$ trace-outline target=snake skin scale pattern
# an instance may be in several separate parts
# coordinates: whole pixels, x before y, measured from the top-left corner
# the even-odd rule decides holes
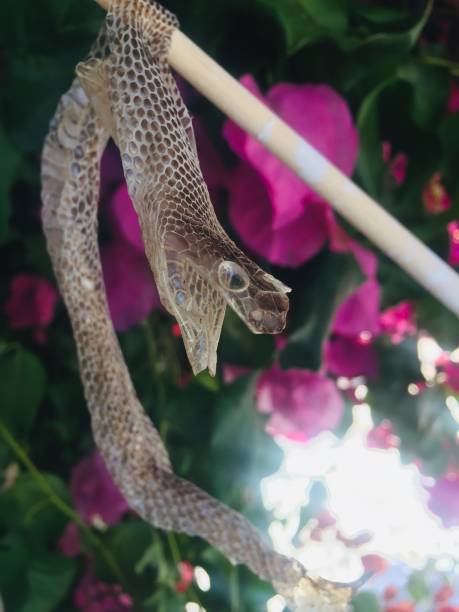
[[[133,510],[155,527],[202,537],[236,563],[243,563],[262,578],[269,581],[298,610],[346,611],[351,590],[321,579],[311,580],[299,563],[274,551],[248,520],[173,472],[169,457],[156,429],[144,412],[135,391],[109,315],[100,262],[97,219],[100,159],[110,135],[119,146],[129,191],[139,217],[148,258],[156,280],[162,303],[178,320],[192,367],[197,372],[207,367],[215,373],[217,344],[227,303],[257,332],[275,333],[283,328],[288,307],[287,288],[248,259],[226,235],[215,216],[198,163],[191,122],[167,63],[168,47],[178,20],[158,4],[147,0],[113,0],[104,26],[86,61],[77,67],[77,77],[61,99],[44,145],[42,160],[43,225],[53,266],[70,318],[78,354],[80,371],[96,443],[112,476]]]

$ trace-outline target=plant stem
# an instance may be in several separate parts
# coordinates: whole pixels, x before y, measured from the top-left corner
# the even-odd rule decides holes
[[[236,565],[232,569],[230,577],[230,600],[231,612],[239,612],[240,610],[239,583],[238,585],[238,570]]]
[[[31,460],[25,451],[12,435],[2,420],[0,420],[0,435],[17,457],[25,466],[28,470],[38,486],[48,498],[50,503],[59,509],[70,520],[74,522],[85,535],[87,539],[92,545],[99,552],[122,585],[126,584],[122,571],[115,558],[109,550],[105,547],[103,543],[86,524],[81,517],[60,498],[54,491],[46,479]]]

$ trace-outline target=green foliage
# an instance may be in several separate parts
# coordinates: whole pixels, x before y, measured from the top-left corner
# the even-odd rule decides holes
[[[208,610],[262,611],[273,589],[243,568],[234,568],[220,553],[198,539],[163,534],[131,515],[103,532],[80,532],[84,553],[71,560],[58,552],[58,542],[71,514],[72,503],[66,484],[72,467],[94,447],[80,382],[73,340],[62,304],[44,345],[37,345],[28,329],[18,334],[10,329],[3,310],[11,277],[22,271],[51,276],[39,219],[40,198],[39,165],[42,143],[57,102],[73,78],[75,64],[84,56],[100,25],[103,13],[93,0],[4,0],[0,5],[0,252],[2,259],[0,294],[0,375],[0,418],[37,466],[55,498],[51,497],[35,474],[23,471],[10,483],[2,474],[0,494],[0,589],[7,611],[32,612],[73,611],[72,594],[90,556],[98,579],[118,583],[133,597],[137,609],[155,612],[181,611],[186,601],[197,601]],[[457,58],[449,58],[444,48],[429,41],[436,22],[433,0],[422,2],[372,2],[344,0],[170,0],[166,6],[180,16],[182,29],[236,76],[252,72],[264,89],[278,82],[328,83],[347,99],[358,127],[360,143],[355,180],[443,258],[447,253],[446,223],[458,217],[459,179],[459,114],[446,114],[450,77],[458,72]],[[269,270],[293,287],[287,347],[279,354],[271,336],[253,336],[233,312],[227,314],[219,351],[220,362],[246,367],[252,372],[227,386],[220,371],[214,380],[204,373],[184,386],[176,384],[187,370],[182,343],[170,335],[171,320],[163,313],[155,313],[145,324],[121,335],[121,342],[138,394],[168,447],[175,470],[253,520],[265,536],[270,517],[261,505],[259,480],[278,469],[282,452],[265,430],[265,418],[255,407],[256,376],[278,359],[281,368],[321,369],[323,352],[338,305],[364,280],[352,255],[325,251],[297,270]],[[400,440],[403,461],[421,460],[425,474],[441,475],[449,461],[457,461],[456,425],[444,403],[444,390],[436,386],[417,396],[409,395],[407,386],[421,378],[414,339],[395,346],[383,338],[376,343],[380,364],[379,378],[367,382],[374,419],[390,419]],[[431,333],[446,350],[459,346],[458,320],[381,253],[377,278],[381,282],[383,306],[390,306],[405,298],[415,300],[419,328]],[[452,209],[433,218],[423,211],[422,191],[428,179],[439,170],[453,201]],[[184,594],[177,592],[177,561],[185,559],[209,572],[213,588],[205,594],[194,585]],[[201,98],[193,104],[222,155],[232,160],[221,137],[222,114]],[[407,181],[397,187],[381,155],[383,141],[391,142],[393,154],[404,152],[408,158]],[[310,488],[308,504],[302,508],[300,528],[324,509],[327,493],[319,480]],[[361,591],[353,600],[355,612],[379,612],[380,606],[374,594]],[[13,468],[21,462],[11,448],[0,439],[0,468]],[[426,588],[422,575],[414,575],[408,587],[414,599],[422,601]],[[351,420],[350,409],[335,433],[343,436]],[[108,230],[101,215],[102,240]]]
[[[62,531],[66,519],[34,479],[28,473],[19,477],[13,486],[1,495],[0,514],[0,531],[3,535],[0,541],[0,589],[7,609],[19,610],[23,612],[52,612],[65,596],[74,578],[77,568],[76,562],[49,551]],[[47,475],[46,481],[54,493],[61,499],[68,500],[68,493],[64,483],[52,475]]]
[[[7,234],[9,218],[11,213],[10,198],[10,190],[15,178],[19,163],[20,158],[15,148],[9,143],[8,138],[2,126],[0,124],[0,158],[2,162],[0,166],[0,244],[5,241]]]
[[[377,597],[373,593],[365,592],[361,592],[353,597],[352,602],[354,612],[380,612],[381,610]]]
[[[28,433],[33,424],[45,390],[46,380],[46,374],[42,364],[36,356],[19,346],[14,346],[0,350],[0,387],[2,391],[2,407],[1,416],[11,430],[21,437]]]

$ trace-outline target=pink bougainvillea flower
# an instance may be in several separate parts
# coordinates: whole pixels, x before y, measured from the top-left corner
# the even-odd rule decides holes
[[[133,609],[133,602],[131,596],[123,592],[120,585],[105,583],[97,579],[90,568],[88,568],[76,588],[73,599],[75,607],[85,612],[126,612]]]
[[[403,301],[387,309],[381,313],[379,320],[381,331],[389,336],[393,344],[398,344],[408,336],[416,333],[417,329],[415,319],[415,315],[413,303],[409,301]]]
[[[323,199],[319,196],[279,160],[266,150],[260,142],[269,137],[270,125],[260,136],[260,141],[247,134],[231,121],[227,121],[224,128],[224,135],[233,151],[251,168],[252,172],[242,170],[243,165],[237,169],[228,185],[230,192],[230,217],[233,222],[238,221],[236,229],[249,247],[272,262],[293,267],[299,265],[314,255],[323,245],[326,238],[324,222]],[[297,85],[282,82],[270,89],[265,100],[280,116],[345,173],[350,176],[354,167],[357,153],[357,133],[347,104],[336,92],[326,85]],[[259,98],[264,98],[252,76],[246,74],[240,82]],[[301,249],[301,244],[307,243],[313,238],[313,247]],[[248,209],[243,218],[238,220],[241,211]],[[258,238],[256,234],[262,234],[263,238]]]
[[[329,247],[332,252],[343,253],[352,253],[363,273],[370,279],[376,276],[378,262],[375,254],[361,245],[355,240],[351,238],[337,222],[332,210],[327,207],[326,214],[329,242]]]
[[[408,162],[408,158],[406,154],[400,151],[394,158],[391,163],[390,168],[391,173],[398,186],[404,183],[406,179]]]
[[[83,459],[73,468],[70,480],[70,489],[76,510],[87,523],[91,524],[100,520],[109,525],[117,523],[129,508],[127,503],[112,479],[99,452],[95,451]]]
[[[430,497],[428,503],[430,510],[440,518],[444,526],[448,528],[459,525],[459,471],[450,468],[442,478],[437,479],[434,485],[430,488],[429,493]]]
[[[229,217],[232,224],[247,246],[254,252],[264,257],[269,261],[278,265],[293,267],[298,266],[317,254],[326,244],[327,236],[326,207],[323,203],[305,200],[299,217],[277,229],[273,230],[273,210],[271,206],[267,190],[257,174],[250,166],[242,164],[232,173],[229,185]]]
[[[415,609],[415,604],[409,601],[404,601],[396,603],[395,603],[388,606],[384,608],[384,612],[415,612],[416,608]]]
[[[115,328],[119,331],[124,331],[145,319],[155,307],[159,307],[160,303],[154,279],[145,256],[128,245],[120,241],[104,247],[101,251],[102,265],[110,312]]]
[[[358,376],[365,376],[369,378],[376,378],[379,371],[379,367],[377,354],[373,346],[364,340],[337,335],[334,335],[326,344],[324,354],[324,366],[327,371],[337,376],[343,376],[348,378],[352,378]]]
[[[442,177],[442,172],[435,172],[425,186],[422,193],[422,198],[425,210],[431,214],[438,214],[447,210],[451,207],[452,199],[441,181]]]
[[[383,598],[385,601],[389,601],[395,598],[398,594],[399,590],[396,586],[392,585],[388,585],[384,590],[383,594]]]
[[[361,560],[365,570],[365,572],[371,572],[372,574],[376,574],[384,572],[389,566],[389,563],[384,558],[379,555],[375,554],[367,554],[362,557]]]
[[[225,363],[223,366],[223,373],[222,371],[223,379],[224,384],[231,384],[239,378],[248,374],[252,371],[250,368],[242,366]]]
[[[79,533],[78,526],[74,522],[68,523],[63,533],[58,542],[58,548],[65,556],[70,557],[74,557],[79,555],[81,551],[81,546]]]
[[[389,420],[385,419],[375,427],[368,432],[366,440],[368,448],[383,449],[396,448],[399,446],[400,442],[399,438],[394,434],[393,425]]]
[[[190,562],[186,561],[182,561],[178,564],[178,568],[180,576],[180,580],[175,584],[177,591],[182,593],[187,591],[191,584],[193,580],[194,572],[194,567]]]
[[[357,337],[369,340],[378,334],[380,330],[379,318],[380,298],[380,287],[376,280],[368,280],[358,287],[337,309],[332,330],[334,333],[349,337]]]
[[[44,333],[44,328],[50,324],[54,316],[55,308],[58,297],[57,290],[45,279],[36,275],[30,274],[19,274],[12,279],[8,298],[4,308],[8,318],[11,328],[16,330],[30,328],[35,328],[36,332],[36,339],[41,342],[45,340]]]
[[[451,265],[455,266],[459,264],[459,221],[456,220],[449,223],[448,222],[447,229],[449,237],[449,250],[448,261]]]
[[[444,583],[441,588],[436,591],[434,598],[436,603],[444,603],[453,597],[454,593],[453,587],[449,583]]]
[[[267,104],[324,155],[349,176],[352,172],[356,161],[358,136],[347,104],[333,89],[326,85],[299,85],[287,83],[281,83],[271,88],[266,97]],[[224,135],[233,150],[243,159],[249,162],[260,174],[268,189],[274,212],[274,227],[280,227],[286,222],[293,220],[301,214],[303,199],[318,201],[320,197],[280,161],[267,151],[261,142],[247,134],[232,121],[228,121],[224,128]],[[263,98],[257,84],[251,75],[244,75],[240,80],[242,84],[259,98]]]
[[[448,101],[448,105],[447,109],[449,113],[454,113],[459,111],[459,85],[458,80],[452,79],[450,83],[450,89]]]
[[[334,382],[322,374],[303,369],[292,369],[284,371],[276,366],[263,372],[257,381],[256,392],[257,407],[260,412],[270,414],[270,418],[267,424],[267,431],[272,435],[282,435],[289,438],[301,441],[306,441],[312,438],[322,431],[332,429],[338,424],[342,416],[344,408],[344,402]]]
[[[123,182],[117,189],[113,195],[110,202],[110,212],[121,238],[125,240],[130,245],[140,252],[144,254],[144,246],[137,214],[135,210],[131,199],[129,195],[126,183]]]
[[[102,156],[101,163],[100,200],[103,202],[107,201],[121,184],[124,183],[124,177],[120,155],[119,151],[113,141],[110,140]]]
[[[453,390],[459,394],[459,364],[451,361],[448,359],[443,362],[441,366],[442,370],[446,376],[445,384]]]
[[[382,143],[382,153],[384,162],[388,165],[389,171],[396,184],[399,186],[405,182],[407,173],[408,159],[407,155],[402,152],[397,153],[392,159],[392,144],[386,141]]]
[[[372,341],[380,332],[380,288],[378,283],[371,275],[368,280],[358,287],[337,309],[332,327],[332,336],[326,343],[324,353],[324,365],[327,371],[335,375],[351,378],[362,375],[371,378],[377,377],[378,371],[378,356],[372,345]],[[366,269],[376,275],[377,263],[372,254],[365,249],[364,258]]]

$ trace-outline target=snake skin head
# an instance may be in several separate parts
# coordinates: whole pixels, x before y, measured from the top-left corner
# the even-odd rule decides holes
[[[262,270],[239,250],[223,231],[214,233],[207,228],[193,228],[188,225],[187,230],[181,229],[180,233],[168,232],[161,255],[166,259],[158,266],[162,270],[158,287],[163,305],[178,320],[189,360],[195,374],[207,368],[211,374],[215,374],[217,359],[217,348],[226,308],[228,304],[254,333],[279,333],[284,329],[289,305],[287,293],[291,290],[272,276]]]
[[[237,252],[237,257],[225,259],[220,258],[213,267],[211,277],[228,304],[245,323],[253,333],[278,334],[285,328],[289,302],[287,295],[290,289],[271,275],[265,272],[240,252]]]

